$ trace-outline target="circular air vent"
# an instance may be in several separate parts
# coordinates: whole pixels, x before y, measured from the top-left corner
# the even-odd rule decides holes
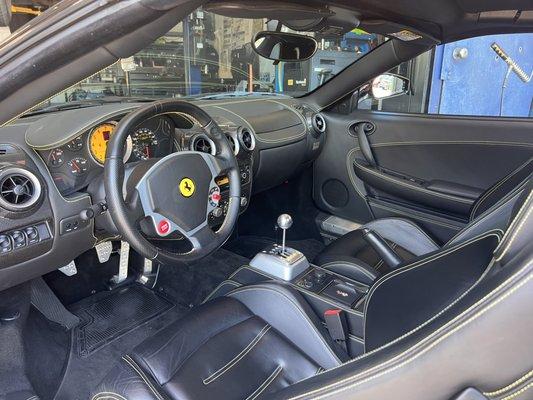
[[[246,150],[250,151],[254,150],[255,146],[255,137],[252,132],[248,129],[247,128],[243,128],[239,130],[239,132],[238,137],[241,144]]]
[[[237,139],[235,134],[227,133],[226,132],[226,136],[229,143],[231,147],[234,154],[235,155],[237,155],[239,153],[240,149],[239,141]]]
[[[16,167],[8,167],[0,172],[0,207],[12,211],[22,211],[27,209],[34,205],[40,199],[42,187],[36,176],[32,173],[24,169]]]
[[[324,118],[321,114],[314,114],[312,118],[312,125],[314,129],[318,134],[322,134],[325,133],[326,129],[326,122]]]
[[[207,137],[208,136],[202,135],[197,135],[192,139],[191,146],[191,150],[214,155],[216,154],[215,146],[212,140]]]

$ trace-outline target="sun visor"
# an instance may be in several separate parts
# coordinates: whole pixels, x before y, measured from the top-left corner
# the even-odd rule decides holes
[[[361,22],[360,28],[370,33],[373,33],[397,39],[403,42],[412,42],[418,45],[434,45],[439,43],[438,40],[410,27],[385,20],[377,19],[366,19]]]

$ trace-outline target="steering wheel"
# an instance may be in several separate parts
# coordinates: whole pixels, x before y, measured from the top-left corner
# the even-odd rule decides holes
[[[219,248],[230,236],[239,214],[241,186],[238,165],[231,147],[221,129],[204,110],[186,101],[169,100],[151,103],[129,114],[121,120],[108,143],[104,171],[104,180],[107,204],[112,219],[122,237],[138,252],[144,257],[165,264],[195,261],[210,254]],[[160,159],[142,161],[136,164],[125,179],[124,151],[127,137],[139,124],[156,115],[179,113],[188,115],[198,122],[207,136],[215,143],[216,155],[190,151],[177,152]],[[226,217],[220,228],[215,232],[208,226],[209,213],[216,208],[220,199],[220,190],[214,178],[225,174],[229,179],[229,196]],[[176,233],[180,234],[189,241],[192,247],[190,251],[179,253],[158,247],[148,239],[163,238]]]

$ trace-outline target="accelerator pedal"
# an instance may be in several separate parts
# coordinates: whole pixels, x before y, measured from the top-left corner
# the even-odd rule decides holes
[[[106,263],[109,259],[113,250],[112,242],[110,241],[106,241],[104,242],[98,243],[95,247],[98,259],[101,264]]]
[[[112,284],[117,285],[121,284],[128,279],[128,275],[129,257],[130,247],[129,243],[125,241],[121,241],[120,255],[119,262],[119,269],[118,274],[114,276],[111,280]]]

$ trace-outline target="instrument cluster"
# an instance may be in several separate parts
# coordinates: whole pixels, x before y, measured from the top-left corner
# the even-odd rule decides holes
[[[76,137],[62,146],[46,151],[40,152],[44,159],[61,194],[69,195],[87,186],[95,176],[101,174],[105,160],[107,145],[113,134],[117,125],[117,121],[108,121],[98,125]],[[124,153],[124,162],[133,162],[163,157],[172,152],[173,140],[173,135],[175,127],[173,120],[167,117],[163,116],[145,121],[140,125],[128,136]]]

